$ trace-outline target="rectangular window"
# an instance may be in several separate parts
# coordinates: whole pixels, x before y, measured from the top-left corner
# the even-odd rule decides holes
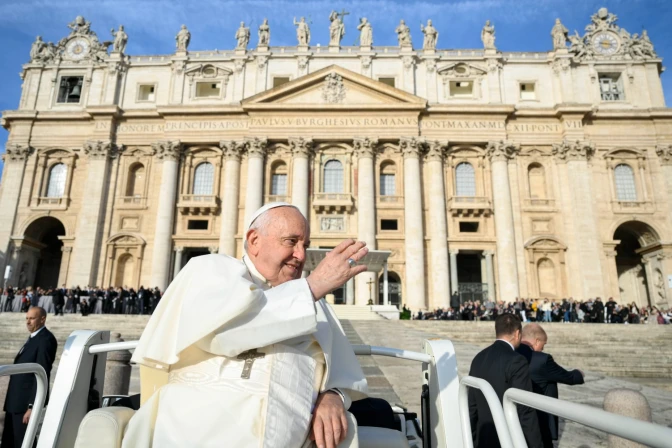
[[[395,174],[380,174],[380,196],[394,196],[396,192],[395,178]]]
[[[478,232],[479,224],[478,222],[459,222],[459,231],[462,233],[476,233]]]
[[[393,77],[379,77],[378,80],[380,82],[387,85],[392,87],[396,87],[396,79]]]
[[[278,87],[289,82],[290,82],[290,78],[288,77],[273,77],[273,88]]]
[[[460,81],[450,81],[449,85],[450,91],[450,97],[457,98],[468,98],[473,96],[473,81],[469,80],[464,80]]]
[[[381,230],[393,231],[398,230],[398,220],[396,219],[381,219]]]
[[[137,101],[148,102],[155,102],[155,85],[151,84],[152,85],[140,85],[138,89],[138,94]]]
[[[217,81],[207,81],[205,82],[197,82],[196,87],[196,98],[219,98],[221,93],[221,82]]]
[[[520,83],[520,100],[536,100],[536,94],[535,83],[531,82]]]
[[[209,221],[207,220],[188,220],[188,224],[187,226],[188,230],[208,230],[208,225]]]
[[[600,74],[599,77],[600,93],[602,101],[623,101],[625,98],[620,74]]]
[[[59,91],[57,101],[59,103],[79,103],[81,98],[83,83],[83,76],[62,76],[59,85]]]
[[[287,174],[273,174],[271,182],[271,195],[279,195],[283,196],[287,194]]]

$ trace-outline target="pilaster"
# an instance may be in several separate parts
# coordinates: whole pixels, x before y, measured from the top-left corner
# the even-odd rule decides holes
[[[235,238],[238,228],[238,208],[240,181],[240,170],[241,158],[245,148],[245,144],[241,141],[220,141],[220,147],[223,152],[225,162],[224,179],[224,188],[222,204],[222,211],[220,216],[221,226],[220,230],[219,249],[220,253],[235,257],[236,255],[236,242]]]
[[[656,148],[656,152],[659,158],[662,172],[664,176],[667,195],[668,211],[668,219],[672,220],[672,145],[667,144],[663,145],[658,145]]]
[[[246,189],[245,218],[245,226],[249,222],[255,211],[259,209],[263,204],[264,170],[264,162],[267,151],[267,140],[264,138],[250,138],[245,140],[245,145],[248,158],[248,169]]]
[[[313,152],[313,144],[312,140],[300,137],[298,138],[290,138],[289,141],[292,157],[292,204],[296,206],[307,219],[309,219],[309,164],[310,158]]]

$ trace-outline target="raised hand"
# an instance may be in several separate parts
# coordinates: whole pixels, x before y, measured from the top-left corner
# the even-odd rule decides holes
[[[319,300],[327,294],[337,288],[343,285],[354,276],[367,270],[366,265],[358,265],[348,261],[351,259],[358,263],[368,252],[368,249],[365,247],[366,243],[350,239],[344,241],[326,255],[324,260],[312,271],[307,280],[315,300]]]

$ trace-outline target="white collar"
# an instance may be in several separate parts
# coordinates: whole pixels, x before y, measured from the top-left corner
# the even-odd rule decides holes
[[[515,349],[513,345],[508,341],[503,339],[496,339],[497,341],[501,341],[507,343],[511,348],[511,349],[515,351]]]
[[[31,332],[30,338],[32,338],[36,336],[41,330],[45,328],[44,326],[39,329],[32,333]]]
[[[243,260],[255,284],[264,290],[270,289],[272,287],[270,284],[256,268],[248,255],[244,255]]]

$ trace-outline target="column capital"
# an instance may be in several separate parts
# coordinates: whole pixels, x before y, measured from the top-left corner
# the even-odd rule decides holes
[[[356,137],[353,142],[354,151],[359,158],[373,158],[377,148],[378,140],[367,137]]]
[[[263,138],[253,137],[255,138],[245,138],[245,144],[247,149],[248,157],[253,158],[264,158],[267,152],[267,139]]]
[[[6,146],[6,155],[9,161],[24,161],[31,155],[34,150],[30,145],[10,144]]]
[[[296,158],[304,158],[309,159],[313,152],[313,143],[312,139],[307,139],[302,137],[294,138],[289,137],[289,143],[292,156]]]
[[[502,140],[498,141],[494,141],[488,142],[486,149],[486,154],[491,162],[498,161],[507,161],[513,159],[520,151],[520,145],[508,140]]]
[[[661,144],[656,146],[656,152],[660,159],[661,164],[664,165],[672,166],[672,145],[668,144]]]
[[[404,158],[419,158],[424,151],[425,143],[424,139],[417,137],[401,137],[399,145],[400,149]]]
[[[180,246],[175,246],[174,249],[175,252],[182,252],[184,251],[184,247]]]
[[[153,148],[158,158],[160,159],[172,161],[178,161],[182,157],[183,153],[183,146],[180,140],[174,140],[172,141],[160,141],[152,144],[152,148]]]
[[[561,162],[585,160],[591,159],[595,152],[595,146],[592,142],[585,140],[577,140],[573,141],[565,139],[561,143],[553,144],[552,147],[552,153],[556,158],[557,161]]]
[[[457,256],[459,253],[459,249],[452,249],[454,250],[449,250],[449,254],[452,256]]]
[[[226,160],[233,160],[240,161],[242,154],[245,149],[245,142],[240,141],[226,140],[222,140],[219,144],[220,148],[222,149],[223,155]]]
[[[117,146],[110,141],[96,140],[89,140],[84,143],[83,148],[84,153],[91,159],[96,160],[100,160],[114,157],[124,149],[123,145]]]
[[[491,257],[494,256],[494,251],[490,250],[487,250],[483,251],[483,256],[487,257]]]
[[[442,142],[437,140],[427,142],[427,152],[425,158],[430,161],[443,161],[448,143],[447,141]]]

